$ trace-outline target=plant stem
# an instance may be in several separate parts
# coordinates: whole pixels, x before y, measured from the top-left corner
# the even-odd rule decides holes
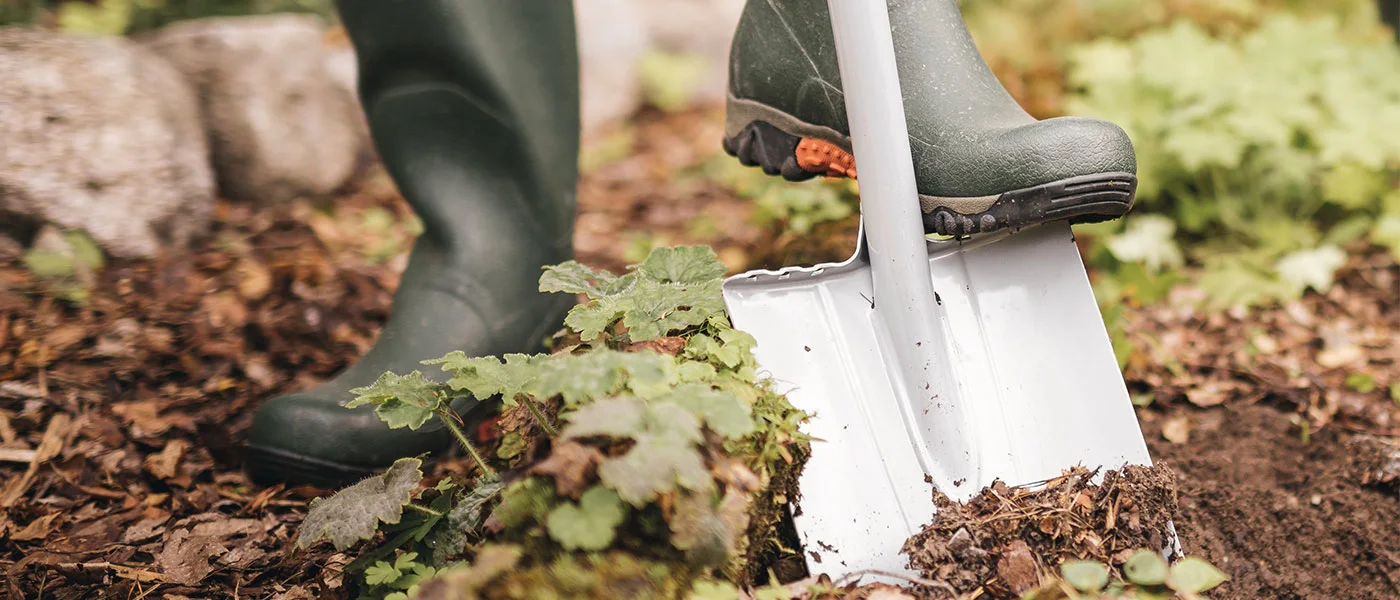
[[[437,413],[439,417],[458,441],[467,451],[475,461],[484,474],[491,476],[497,476],[495,470],[490,467],[472,443],[468,437],[456,423],[453,415],[446,412]]]
[[[413,510],[436,517],[442,517],[443,513],[423,505],[409,503],[404,505],[407,508]]]
[[[537,420],[544,431],[552,438],[558,437],[559,433],[555,427],[548,421],[540,408],[528,394],[520,394],[516,397],[523,401],[527,407]]]

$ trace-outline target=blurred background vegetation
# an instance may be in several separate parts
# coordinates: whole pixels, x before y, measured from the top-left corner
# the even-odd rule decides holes
[[[334,18],[334,0],[39,0],[0,0],[0,25],[27,24],[85,34],[136,34],[163,26],[172,22],[192,18],[292,12],[318,14],[329,20]]]
[[[1238,309],[1295,298],[1309,289],[1325,293],[1349,257],[1385,252],[1400,257],[1400,53],[1393,24],[1400,15],[1400,0],[1374,0],[961,0],[967,21],[987,59],[1012,94],[1037,118],[1076,115],[1102,117],[1125,127],[1136,145],[1141,183],[1137,208],[1126,220],[1078,228],[1090,241],[1087,257],[1110,323],[1115,309],[1160,301],[1181,283],[1193,283],[1209,309]],[[7,0],[0,8],[0,24],[21,22],[83,33],[132,34],[191,17],[278,12],[312,12],[333,21],[333,0]],[[823,222],[849,218],[855,205],[853,187],[841,181],[790,186],[724,160],[718,155],[703,167],[706,176],[755,201],[761,213],[802,233]],[[648,91],[654,109],[684,111],[677,67],[643,69]]]

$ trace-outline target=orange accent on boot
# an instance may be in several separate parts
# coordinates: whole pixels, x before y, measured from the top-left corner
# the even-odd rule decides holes
[[[823,173],[829,177],[849,177],[856,180],[857,176],[854,157],[835,144],[823,140],[812,138],[802,138],[796,148],[795,155],[799,166],[808,172]]]

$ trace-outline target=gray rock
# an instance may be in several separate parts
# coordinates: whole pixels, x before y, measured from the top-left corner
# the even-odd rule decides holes
[[[139,42],[170,60],[196,86],[221,191],[230,198],[258,202],[279,202],[303,195],[318,195],[334,191],[353,175],[368,141],[363,115],[352,90],[346,87],[343,43],[328,42],[324,23],[313,15],[277,14],[259,16],[197,19],[177,23],[139,38]]]
[[[86,38],[21,28],[0,28],[0,149],[0,229],[31,232],[46,223],[85,230],[113,256],[152,257],[164,246],[179,248],[207,227],[214,199],[214,183],[194,92],[180,74],[163,59],[121,38]]]

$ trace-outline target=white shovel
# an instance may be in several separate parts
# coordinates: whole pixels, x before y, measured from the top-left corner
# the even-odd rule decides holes
[[[1150,465],[1150,458],[1069,225],[1057,223],[960,241],[928,242],[923,231],[887,9],[884,0],[829,0],[854,152],[860,171],[862,241],[854,256],[842,263],[739,274],[724,282],[724,297],[734,324],[757,338],[757,362],[797,407],[816,414],[808,429],[817,439],[802,479],[794,517],[810,571],[838,577],[870,570],[909,573],[900,550],[906,539],[932,520],[934,488],[960,501],[999,478],[1011,486],[1045,481],[1076,465],[1113,470],[1127,464]]]

